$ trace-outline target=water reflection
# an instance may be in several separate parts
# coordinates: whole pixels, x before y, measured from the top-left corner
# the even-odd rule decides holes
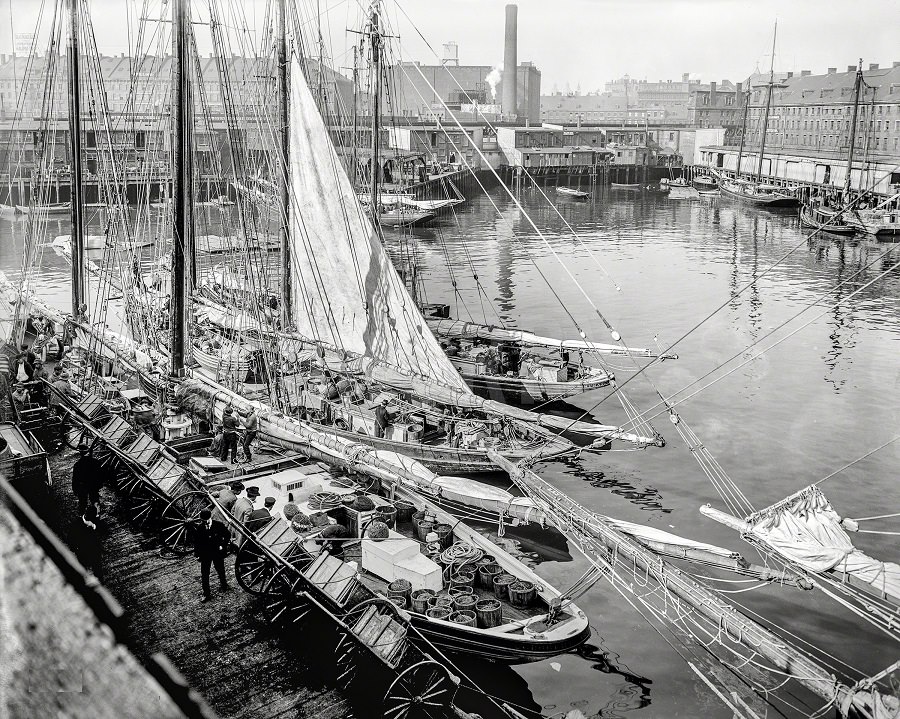
[[[604,706],[597,711],[593,716],[609,719],[623,719],[624,714],[650,705],[650,687],[652,680],[633,673],[621,659],[619,654],[605,647],[603,639],[594,633],[599,640],[599,646],[588,642],[574,652],[590,663],[590,669],[606,674],[620,676],[625,680],[616,686],[616,690]],[[572,702],[573,708],[581,708],[577,705],[583,702]]]
[[[566,468],[560,474],[574,477],[596,488],[608,489],[612,494],[623,497],[643,511],[656,511],[664,513],[671,513],[673,509],[664,506],[661,493],[652,486],[645,486],[641,487],[613,475],[609,475],[601,470],[590,470],[584,467],[582,458],[568,458],[558,462]]]

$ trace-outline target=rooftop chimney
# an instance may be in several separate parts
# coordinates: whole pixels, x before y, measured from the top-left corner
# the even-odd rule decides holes
[[[827,70],[827,74],[831,75],[832,74],[836,74],[837,72],[837,68],[835,67],[829,67]]]
[[[793,77],[794,76],[794,72],[792,71],[788,71],[787,74],[787,79],[789,79]]]
[[[510,4],[506,6],[506,20],[505,31],[503,85],[502,90],[502,113],[509,115],[516,115],[517,109],[517,5]]]
[[[809,70],[802,70],[801,73],[801,77],[806,77],[811,75],[811,71]]]
[[[709,105],[712,107],[716,105],[717,95],[717,85],[715,81],[711,81],[710,86]]]
[[[682,78],[682,82],[687,83],[689,82],[689,73],[683,73]]]
[[[847,68],[847,72],[855,72],[857,68],[856,67],[855,65],[848,65]]]
[[[892,67],[895,68],[900,67],[900,61],[893,61],[893,63]]]
[[[869,70],[878,70],[879,68],[879,64],[877,63],[870,63],[869,66]]]

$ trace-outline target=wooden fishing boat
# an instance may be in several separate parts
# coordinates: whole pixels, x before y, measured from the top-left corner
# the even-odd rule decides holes
[[[60,204],[36,205],[32,206],[16,205],[16,210],[22,214],[32,214],[40,216],[55,216],[68,215],[71,211],[71,207],[70,203],[58,203]]]
[[[354,592],[345,586],[332,597],[346,597],[342,607],[347,610],[376,596],[391,598],[407,611],[424,644],[431,643],[445,650],[512,664],[538,661],[571,651],[586,641],[591,633],[586,614],[523,563],[435,504],[398,483],[385,484],[383,494],[367,491],[328,472],[320,463],[241,480],[245,487],[256,487],[261,495],[276,499],[270,510],[274,519],[254,534],[263,542],[271,535],[294,537],[294,561],[303,566],[303,578],[315,580],[328,563],[332,577],[340,575],[342,584],[356,584]],[[334,549],[340,557],[323,550],[322,528],[336,524],[344,528],[349,536]],[[240,582],[242,566],[252,567],[256,562],[239,554],[235,569]],[[396,520],[397,504],[405,508],[402,519]],[[231,480],[206,485],[212,489]],[[425,541],[433,530],[435,539]]]
[[[666,195],[670,193],[670,188],[668,184],[649,184],[644,187],[645,191],[649,194]]]
[[[88,235],[84,237],[84,250],[98,250],[107,248],[107,237],[104,235]],[[72,235],[60,235],[55,237],[51,245],[60,249],[65,248],[71,250]]]
[[[562,196],[577,199],[588,199],[591,195],[589,192],[563,186],[556,187],[556,193]]]
[[[689,188],[691,185],[684,176],[668,180],[664,178],[660,180],[660,184],[667,185],[671,188]]]
[[[799,215],[801,225],[808,228],[836,234],[854,234],[856,229],[844,220],[845,211],[838,208],[825,207],[820,205],[811,205],[806,203],[801,206]]]
[[[435,213],[429,210],[421,209],[402,204],[398,204],[393,206],[382,205],[380,210],[377,215],[378,223],[383,226],[394,227],[408,227],[422,225],[427,223],[435,217]]]
[[[693,187],[701,194],[710,194],[718,192],[719,188],[719,182],[717,178],[709,175],[698,175],[693,178],[692,183]]]
[[[853,230],[880,238],[900,236],[900,210],[896,209],[874,208],[874,209],[847,210],[844,215],[846,224]]]
[[[12,205],[8,205],[0,203],[0,217],[11,218],[15,217],[18,212],[16,207]]]
[[[797,196],[792,190],[772,185],[740,179],[740,180],[723,179],[719,184],[720,191],[729,197],[758,206],[773,208],[790,207],[796,207],[799,203]]]

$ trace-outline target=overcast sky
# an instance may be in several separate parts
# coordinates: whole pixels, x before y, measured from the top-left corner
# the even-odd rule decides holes
[[[889,66],[900,57],[900,1],[890,0],[518,0],[518,60],[534,62],[542,72],[542,92],[580,87],[585,93],[627,73],[634,78],[652,80],[679,79],[684,71],[703,81],[744,78],[757,68],[768,70],[773,25],[777,18],[776,69],[823,73],[829,65],[844,70],[861,56],[865,62]],[[444,41],[458,42],[460,64],[494,65],[502,62],[505,0],[400,0],[400,5],[439,55]],[[88,0],[100,49],[110,53],[128,52],[126,7],[134,15],[144,0]],[[344,54],[349,42],[345,27],[356,25],[364,0],[317,0],[327,17],[324,26],[338,66],[349,64]],[[11,52],[14,33],[32,31],[43,0],[0,0],[0,52]],[[383,2],[399,34],[403,57],[432,65],[436,58],[412,29],[393,0]],[[262,16],[265,0],[244,0],[243,4]],[[316,0],[305,0],[305,7],[316,9]],[[200,14],[208,0],[195,1]],[[250,25],[260,21],[248,10]],[[158,9],[162,0],[151,0]]]

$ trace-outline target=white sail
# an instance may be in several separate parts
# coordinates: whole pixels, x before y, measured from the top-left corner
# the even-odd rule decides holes
[[[291,70],[290,149],[292,292],[294,323],[299,333],[432,380],[468,395],[470,390],[441,349],[393,267],[359,201],[333,145],[296,57]]]

